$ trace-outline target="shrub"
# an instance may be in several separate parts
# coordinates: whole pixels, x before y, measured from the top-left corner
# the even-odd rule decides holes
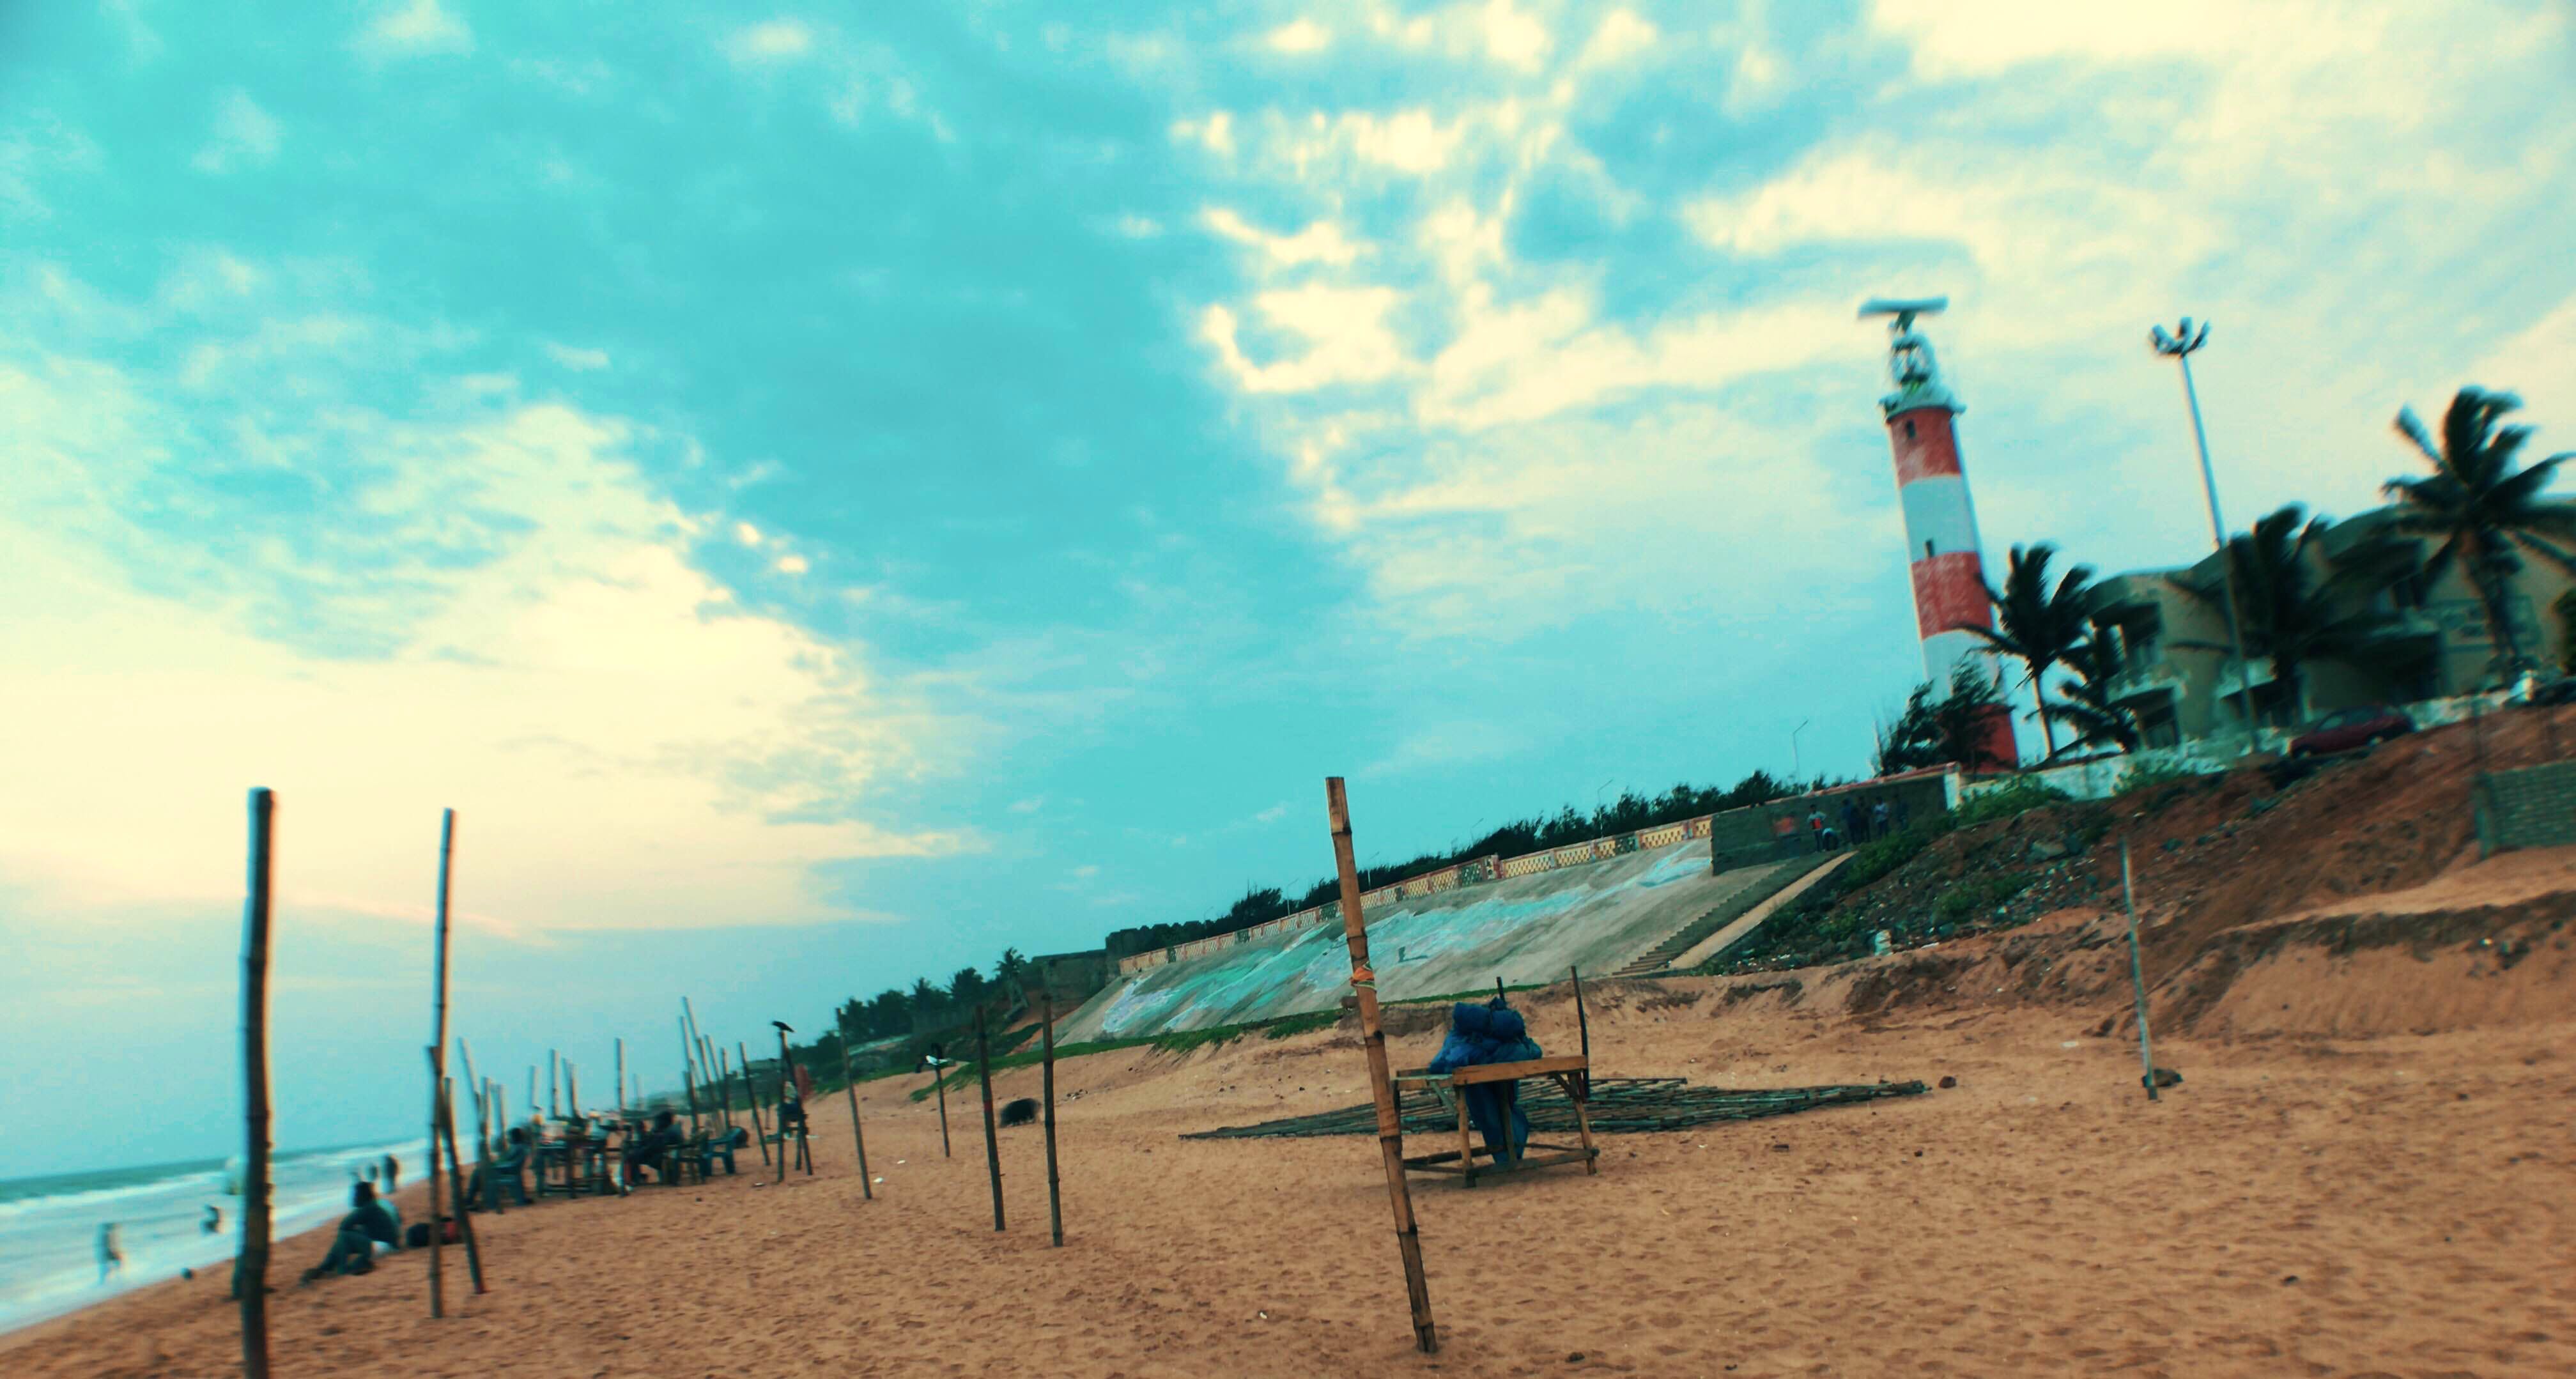
[[[1945,891],[1932,907],[1933,921],[1940,925],[1956,925],[2003,904],[2033,883],[2035,877],[2028,873],[2012,873],[1963,882]]]
[[[1998,788],[1981,793],[1962,803],[1950,816],[1955,827],[1964,828],[2015,817],[2037,808],[2070,800],[2072,796],[2026,774]]]
[[[2171,786],[2194,784],[2205,778],[2202,774],[2171,762],[2133,763],[2122,775],[2114,795],[2123,797]]]

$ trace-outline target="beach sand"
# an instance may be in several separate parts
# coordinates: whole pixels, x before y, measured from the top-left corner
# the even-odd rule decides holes
[[[1441,1353],[1415,1355],[1376,1148],[1368,1138],[1182,1142],[1179,1133],[1364,1102],[1365,1064],[1348,1033],[1250,1040],[1185,1055],[1119,1050],[1059,1067],[1066,1247],[1049,1248],[1042,1139],[1034,1126],[1001,1133],[1009,1230],[994,1233],[976,1096],[950,1095],[956,1155],[942,1159],[936,1113],[914,1076],[863,1088],[878,1200],[861,1201],[843,1098],[817,1102],[818,1175],[776,1185],[748,1159],[737,1178],[479,1217],[492,1292],[475,1298],[451,1248],[448,1320],[427,1318],[424,1255],[403,1254],[367,1276],[293,1285],[324,1244],[310,1235],[280,1248],[272,1315],[275,1373],[291,1376],[1246,1375],[2565,1375],[2576,1370],[2576,1016],[2576,1002],[2564,934],[2505,970],[2470,943],[2399,961],[2385,952],[2282,951],[2237,990],[2274,1000],[2299,982],[2375,997],[2392,1032],[2347,1036],[2282,1031],[2159,1039],[2157,1060],[2188,1077],[2153,1106],[2141,1098],[2135,1043],[2095,1033],[2111,1006],[1957,990],[1860,1017],[1747,977],[1593,987],[1594,1054],[1603,1075],[1675,1074],[1735,1086],[1957,1078],[1924,1096],[1672,1133],[1608,1137],[1599,1177],[1559,1168],[1479,1184],[1415,1180]],[[0,1370],[20,1379],[238,1373],[237,1314],[217,1277],[160,1286],[0,1340]],[[2456,992],[2480,981],[2528,987],[2502,1024],[2462,1020]],[[1573,1047],[1571,1006],[1536,995],[1524,1007],[1551,1050]],[[1418,1064],[1438,1042],[1420,1010],[1395,1042],[1398,1064]],[[2417,992],[2454,1027],[2406,1032]],[[997,1098],[1037,1094],[1034,1068],[1000,1075]]]

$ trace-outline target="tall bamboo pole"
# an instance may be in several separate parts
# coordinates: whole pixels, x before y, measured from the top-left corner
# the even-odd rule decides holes
[[[1054,1047],[1052,1035],[1053,1012],[1051,991],[1042,992],[1042,1053],[1044,1113],[1044,1134],[1047,1163],[1051,1241],[1055,1248],[1063,1245],[1063,1232],[1061,1220],[1054,1092]]]
[[[622,1037],[615,1040],[615,1082],[614,1087],[619,1118],[624,1119],[627,1106],[626,1084],[627,1080]]]
[[[753,1123],[755,1141],[761,1148],[762,1162],[765,1167],[769,1162],[769,1152],[766,1146],[767,1128],[758,1105],[756,1095],[749,1076],[750,1062],[744,1042],[737,1040],[738,1065],[732,1071],[739,1077]],[[782,1132],[781,1153],[784,1154],[784,1140]]]
[[[2160,1100],[2155,1080],[2148,1023],[2148,1009],[2128,844],[2124,838],[2121,857],[2124,906],[2128,923],[2128,944],[2132,965],[2135,1011],[2142,1068],[2142,1080],[2149,1101]]]
[[[979,1006],[976,1013],[977,1063],[982,1096],[983,1116],[994,1217],[994,1228],[997,1232],[1005,1229],[1001,1174],[998,1158],[998,1148],[993,1095],[991,1086],[988,1045],[984,1010]]]
[[[713,1070],[716,1075],[720,1113],[720,1124],[729,1131],[735,1125],[731,1105],[731,1090],[727,1079],[723,1076],[720,1061],[710,1042],[700,1035],[701,1067]]]
[[[778,1035],[781,1051],[779,1063],[780,1095],[778,1119],[780,1141],[778,1154],[775,1163],[777,1181],[783,1182],[788,1166],[788,1128],[784,1113],[791,1079],[793,1075],[792,1056],[788,1039],[790,1029],[781,1022],[772,1022],[778,1025]]]
[[[256,787],[249,794],[250,839],[241,996],[241,1029],[245,1100],[245,1144],[240,1248],[232,1282],[241,1313],[244,1371],[248,1379],[266,1379],[270,1372],[265,1303],[270,1242],[270,1117],[266,1029],[268,956],[271,912],[274,799],[271,790]]]
[[[1372,1086],[1383,1164],[1406,1282],[1417,1347],[1422,1353],[1436,1353],[1438,1346],[1419,1239],[1403,1163],[1401,1122],[1393,1091],[1373,970],[1370,964],[1344,782],[1339,776],[1326,779],[1328,815],[1339,880],[1340,902],[1361,1029]]]
[[[550,1049],[547,1070],[548,1115],[550,1119],[560,1119],[561,1107],[559,1096],[560,1055],[558,1050]]]
[[[430,1051],[429,1184],[429,1216],[431,1243],[429,1278],[430,1311],[433,1318],[443,1317],[443,1231],[441,1227],[440,1132],[444,1118],[449,932],[449,905],[455,811],[448,809],[442,812],[434,949],[434,1036]]]
[[[452,1080],[443,1078],[434,1119],[429,1175],[435,1204],[443,1163],[456,1208],[474,1291],[478,1294],[486,1293],[467,1205],[466,1186],[457,1154],[453,1125]],[[443,1239],[444,1232],[434,1204],[430,1221],[433,1243]],[[440,1061],[433,1053],[431,1061],[434,1068]],[[439,1257],[433,1245],[433,1262]]]
[[[478,1163],[489,1157],[489,1140],[485,1128],[485,1084],[476,1073],[470,1053],[470,1044],[460,1034],[456,1041],[466,1080],[477,1109],[477,1121]]]
[[[859,1107],[849,1061],[847,1043],[845,1038],[841,1045],[841,1057],[844,1067],[845,1090],[848,1096],[853,1123],[854,1138],[864,1199],[873,1200],[872,1181],[869,1174]]]
[[[695,1080],[692,1075],[693,1057],[686,1018],[685,1014],[676,1019],[683,1051],[683,1061],[682,1072],[692,1136],[699,1130],[699,1105]]]

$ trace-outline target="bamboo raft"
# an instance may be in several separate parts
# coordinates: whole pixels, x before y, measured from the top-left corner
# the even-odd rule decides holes
[[[1801,1112],[1822,1107],[1921,1094],[1928,1089],[1922,1081],[1767,1089],[1736,1089],[1691,1085],[1682,1077],[1596,1078],[1590,1078],[1587,1106],[1592,1131],[1606,1133],[1648,1133]],[[1302,1137],[1373,1134],[1377,1127],[1373,1103],[1310,1115],[1184,1134],[1183,1139]],[[1573,1105],[1562,1088],[1545,1078],[1523,1081],[1518,1098],[1534,1132],[1570,1132],[1578,1128]],[[1405,1134],[1439,1134],[1455,1131],[1455,1112],[1429,1090],[1407,1085],[1398,1098]]]

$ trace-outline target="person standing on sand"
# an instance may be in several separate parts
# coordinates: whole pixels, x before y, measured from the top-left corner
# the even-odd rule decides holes
[[[222,1228],[222,1213],[219,1205],[209,1203],[206,1209],[206,1214],[201,1223],[202,1233],[210,1236],[219,1234]]]
[[[123,1272],[124,1262],[117,1222],[102,1223],[97,1244],[100,1271],[99,1284],[105,1287],[112,1275]]]
[[[1822,853],[1825,849],[1825,840],[1824,836],[1825,820],[1820,807],[1811,807],[1808,823],[1815,851]]]

